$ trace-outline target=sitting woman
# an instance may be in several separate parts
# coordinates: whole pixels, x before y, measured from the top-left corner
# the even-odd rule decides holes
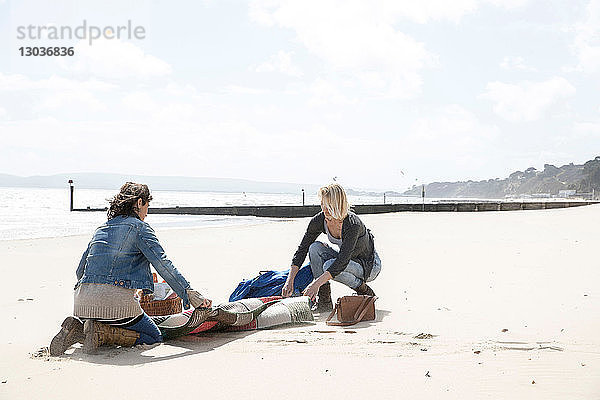
[[[144,220],[148,212],[149,202],[152,198],[147,185],[128,182],[121,187],[120,191],[110,202],[107,222],[97,228],[82,257],[76,272],[77,280],[74,295],[74,315],[78,318],[69,317],[63,322],[61,331],[55,336],[50,345],[50,355],[60,355],[74,343],[83,341],[83,352],[90,353],[102,344],[113,344],[128,346],[161,342],[162,336],[157,326],[143,311],[134,294],[137,289],[153,292],[153,280],[150,269],[150,263],[182,300],[186,309],[191,305],[196,308],[210,307],[212,302],[193,289],[168,259],[153,230]]]
[[[337,184],[331,184],[319,189],[322,211],[311,219],[306,232],[294,256],[287,280],[282,290],[282,295],[286,297],[291,296],[293,292],[294,280],[300,266],[304,261],[308,252],[310,264],[314,279],[312,283],[305,289],[304,294],[314,300],[318,292],[318,301],[315,309],[319,312],[329,311],[333,308],[329,280],[333,279],[353,289],[360,295],[374,295],[373,290],[365,283],[375,279],[381,271],[381,261],[374,247],[373,236],[356,214],[350,212],[346,194],[343,188]],[[315,241],[321,233],[326,234],[330,242],[339,246],[339,252],[324,243]]]

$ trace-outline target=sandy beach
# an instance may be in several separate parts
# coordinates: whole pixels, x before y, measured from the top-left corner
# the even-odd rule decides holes
[[[0,399],[67,398],[106,399],[179,398],[268,399],[275,398],[412,399],[445,398],[467,399],[500,398],[555,399],[600,399],[600,300],[598,256],[600,205],[570,209],[471,213],[405,213],[360,216],[373,233],[384,268],[372,286],[379,297],[376,321],[345,328],[325,326],[324,317],[311,324],[248,332],[218,333],[187,337],[152,348],[104,348],[96,355],[84,355],[78,347],[60,358],[35,357],[36,350],[48,345],[65,316],[71,314],[76,265],[91,235],[34,240],[0,241],[2,284],[0,302],[5,317],[0,336]],[[260,269],[286,269],[309,220],[301,219],[254,225],[157,231],[170,259],[193,285],[218,303],[225,301],[241,279],[254,277]],[[350,293],[349,289],[333,282],[333,298]]]

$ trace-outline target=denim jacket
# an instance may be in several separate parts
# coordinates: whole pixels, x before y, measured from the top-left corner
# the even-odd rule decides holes
[[[80,261],[76,274],[78,280],[76,287],[83,283],[110,284],[131,289],[142,289],[146,292],[152,292],[154,288],[150,267],[150,262],[157,272],[182,299],[185,309],[189,308],[189,300],[185,289],[190,289],[190,284],[178,271],[167,257],[154,232],[150,225],[134,217],[128,216],[118,216],[109,220],[96,230],[89,244]]]

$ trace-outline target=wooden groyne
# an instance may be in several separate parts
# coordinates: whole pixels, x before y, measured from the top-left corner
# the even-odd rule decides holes
[[[400,204],[379,204],[357,205],[352,207],[357,214],[373,214],[403,212],[468,212],[491,211],[538,210],[576,207],[600,203],[596,201],[562,201],[540,202],[462,202],[451,202]],[[210,207],[173,207],[149,208],[149,214],[194,215],[250,216],[280,218],[287,218],[310,217],[320,212],[320,206],[316,205],[296,206],[274,205],[272,206],[232,206]],[[106,208],[91,208],[77,209],[73,208],[72,211],[106,211]]]

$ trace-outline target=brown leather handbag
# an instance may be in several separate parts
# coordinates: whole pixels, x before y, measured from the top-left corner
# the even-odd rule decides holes
[[[378,297],[377,296],[357,295],[339,297],[334,309],[328,317],[326,321],[326,325],[337,326],[346,326],[353,325],[361,321],[368,321],[375,320],[375,301]],[[339,322],[331,321],[332,317],[337,311],[337,318]]]

